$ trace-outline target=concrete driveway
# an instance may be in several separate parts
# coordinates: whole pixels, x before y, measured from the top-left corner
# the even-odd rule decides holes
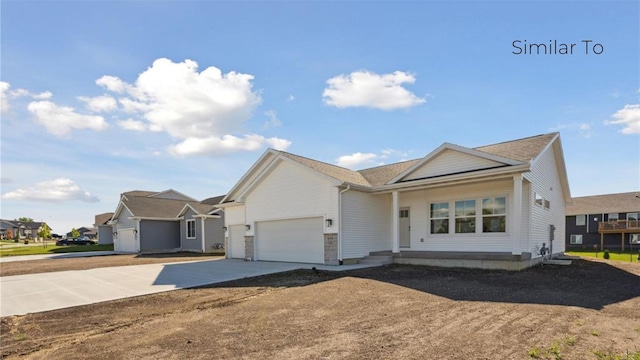
[[[339,271],[372,266],[368,265],[327,266],[308,264],[273,262],[248,262],[232,259],[198,261],[99,268],[86,270],[57,272],[0,277],[0,316],[20,315],[64,308],[185,288],[298,269],[315,267],[319,269]]]

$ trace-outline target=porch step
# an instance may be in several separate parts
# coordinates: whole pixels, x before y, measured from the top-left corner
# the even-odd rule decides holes
[[[358,263],[362,264],[381,265],[392,264],[393,262],[393,258],[392,256],[380,255],[368,255],[358,261]]]
[[[543,264],[548,265],[571,265],[573,261],[569,260],[561,260],[551,259],[543,262]]]

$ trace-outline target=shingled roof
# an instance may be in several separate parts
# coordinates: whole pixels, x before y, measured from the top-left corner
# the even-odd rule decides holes
[[[378,187],[383,185],[406,170],[410,167],[423,159],[415,159],[356,171],[282,151],[276,151],[280,154],[286,157],[342,182],[350,184],[368,187]],[[483,152],[522,162],[529,162],[539,155],[559,133],[549,133],[516,140],[478,147],[473,149]]]
[[[640,191],[634,192],[609,194],[589,196],[579,197],[574,197],[572,200],[572,204],[565,207],[566,216],[577,215],[612,213],[617,213],[640,212],[640,198],[637,198],[636,195],[640,196]]]
[[[159,192],[141,191],[137,190],[123,193],[127,197],[121,201],[131,212],[133,216],[147,218],[159,218],[168,219],[177,217],[187,203],[199,214],[206,214],[215,208],[214,204],[209,203],[220,197],[206,199],[202,202],[194,201],[170,199],[151,197]]]
[[[112,212],[108,212],[106,213],[95,215],[94,225],[98,225],[96,226],[102,225],[106,225],[107,223],[112,217],[114,213]]]

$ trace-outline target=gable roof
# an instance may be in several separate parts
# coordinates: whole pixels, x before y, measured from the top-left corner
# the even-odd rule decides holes
[[[607,213],[617,213],[640,212],[640,198],[635,196],[640,196],[640,191],[637,192],[618,193],[578,197],[574,197],[572,200],[572,204],[566,205],[565,212],[567,216],[576,215],[596,214]]]
[[[379,188],[398,180],[399,175],[412,171],[412,167],[416,168],[442,150],[453,150],[463,152],[468,155],[503,163],[507,169],[510,166],[528,166],[560,135],[556,132],[472,148],[468,148],[457,145],[445,143],[425,157],[406,161],[359,170],[353,170],[286,152],[272,149],[268,149],[222,200],[227,204],[236,200],[236,190],[243,188],[242,184],[249,184],[259,181],[260,176],[255,176],[255,172],[267,170],[279,157],[296,162],[321,174],[341,182],[346,185],[352,185],[372,189]]]
[[[218,205],[226,195],[221,195],[213,197],[212,197],[205,199],[200,202],[202,204],[214,205]]]
[[[104,213],[96,215],[95,216],[94,224],[95,226],[106,225],[110,221],[114,213],[112,212],[106,212],[108,213]]]
[[[201,202],[194,200],[182,200],[159,197],[154,196],[176,190],[169,190],[161,192],[155,192],[135,190],[123,193],[116,212],[112,214],[111,218],[118,217],[124,207],[131,213],[133,217],[142,218],[169,219],[173,219],[177,220],[187,205],[199,214],[207,214],[216,208],[211,202],[219,203],[219,200],[224,196],[219,196],[206,199]],[[179,193],[190,199],[191,198],[183,194]]]

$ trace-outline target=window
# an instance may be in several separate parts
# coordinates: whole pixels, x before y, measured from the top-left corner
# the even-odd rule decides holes
[[[445,203],[435,203],[430,205],[431,231],[430,229],[431,234],[445,234],[449,233],[449,203],[443,202]]]
[[[617,213],[609,213],[608,216],[608,221],[618,221],[619,217],[619,214]]]
[[[399,217],[402,218],[408,218],[409,216],[409,210],[405,209],[404,210],[400,210],[399,213]]]
[[[544,201],[544,208],[548,210],[550,209],[550,201],[546,199]]]
[[[630,244],[640,244],[640,234],[630,234],[629,236],[629,240]]]
[[[506,201],[505,197],[496,197],[494,198],[486,198],[482,200],[483,233],[494,232],[506,232]]]
[[[638,213],[627,213],[627,215],[626,217],[628,221],[638,221]]]
[[[186,220],[186,229],[187,233],[186,235],[187,239],[192,239],[196,237],[195,224],[195,219],[191,219],[193,220]]]
[[[455,202],[455,233],[475,233],[476,215],[476,200],[467,200],[465,201],[459,201]]]
[[[542,206],[543,204],[543,198],[540,194],[536,193],[534,193],[535,203],[537,205]]]
[[[583,235],[579,234],[580,235],[570,235],[570,244],[582,244],[583,240]]]
[[[584,226],[586,223],[586,215],[577,215],[576,218],[576,226]]]

